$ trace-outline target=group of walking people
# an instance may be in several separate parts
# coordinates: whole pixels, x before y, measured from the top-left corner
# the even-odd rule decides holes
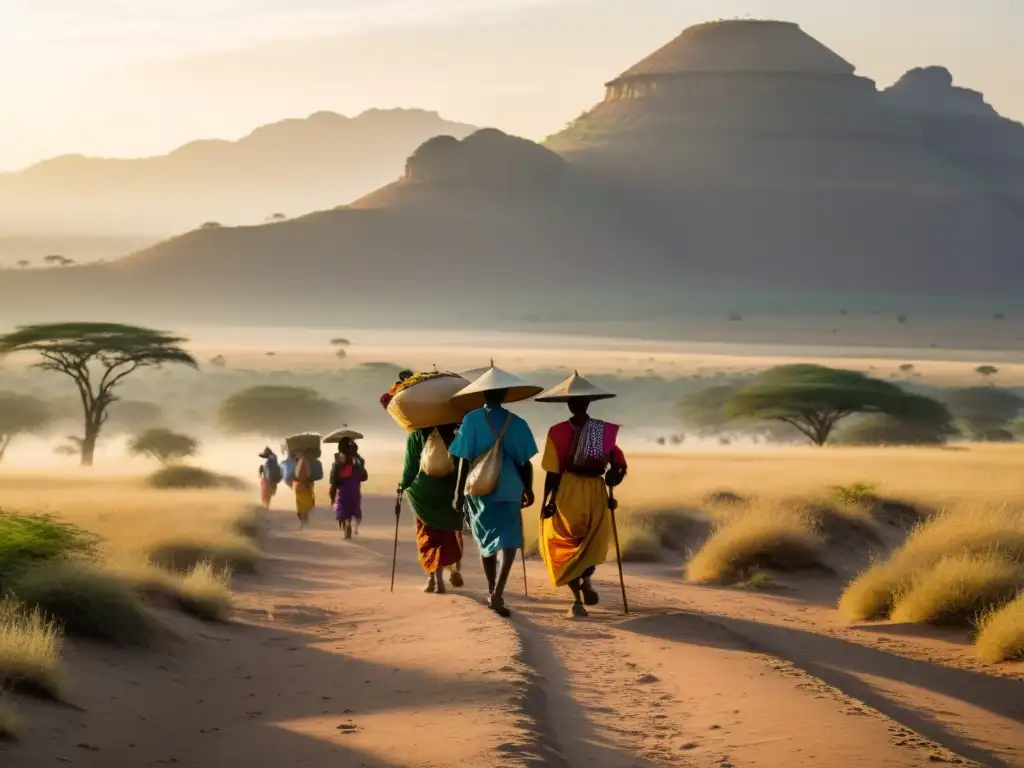
[[[548,430],[540,466],[545,474],[539,519],[538,548],[555,587],[569,586],[573,599],[568,615],[581,618],[600,598],[591,581],[597,567],[606,561],[612,537],[609,491],[623,481],[627,470],[626,458],[617,444],[618,426],[589,416],[590,403],[616,396],[593,385],[577,372],[547,392],[493,366],[451,397],[447,413],[452,421],[408,429],[403,470],[397,491],[407,497],[415,516],[418,559],[427,576],[426,593],[446,593],[445,571],[452,587],[463,587],[464,534],[471,534],[478,548],[488,589],[488,607],[502,617],[511,615],[503,595],[518,552],[524,549],[523,510],[536,506],[533,459],[540,453],[528,424],[503,406],[535,397],[540,402],[567,404],[571,416]],[[314,484],[324,479],[318,434],[313,444],[286,445],[287,457],[282,463],[268,446],[260,455],[264,461],[259,470],[262,503],[268,508],[281,481],[294,490],[299,525],[304,528],[316,503]],[[362,519],[361,486],[369,477],[356,441],[363,436],[346,428],[323,438],[324,443],[336,439],[338,448],[328,476],[334,516],[346,539],[357,533]],[[402,370],[393,391],[433,376]],[[392,399],[390,392],[380,400],[387,408]]]
[[[450,569],[451,586],[462,586],[463,529],[468,527],[478,548],[489,593],[488,607],[501,616],[511,615],[503,595],[518,552],[524,548],[523,510],[535,506],[533,459],[540,453],[528,424],[503,405],[532,398],[543,390],[493,366],[452,398],[453,404],[483,398],[484,405],[468,412],[461,422],[414,430],[407,437],[405,467],[398,491],[406,493],[416,517],[418,558],[427,576],[426,592],[444,593],[444,569]],[[576,372],[561,384],[537,397],[537,401],[569,404],[570,418],[549,429],[541,462],[545,478],[539,525],[539,549],[554,586],[569,586],[574,599],[568,613],[574,617],[587,616],[586,607],[600,601],[591,581],[597,567],[605,562],[612,534],[608,489],[621,483],[627,471],[625,456],[617,444],[618,426],[592,418],[587,411],[592,402],[615,396],[596,387]],[[434,478],[424,468],[423,454],[437,434],[452,458],[451,472]],[[496,468],[491,484],[479,482],[489,460]]]

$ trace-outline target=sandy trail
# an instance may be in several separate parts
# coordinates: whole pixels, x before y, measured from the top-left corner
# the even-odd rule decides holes
[[[1024,766],[1023,683],[918,657],[838,626],[824,607],[808,602],[686,586],[665,569],[629,568],[633,614],[623,617],[612,565],[601,570],[597,582],[604,601],[586,622],[564,619],[567,594],[552,590],[539,563],[529,564],[530,597],[522,595],[522,572],[517,564],[508,590],[513,620],[502,621],[483,608],[483,576],[472,552],[465,561],[466,590],[445,597],[423,594],[411,536],[411,515],[405,515],[395,595],[388,595],[393,517],[386,499],[367,502],[368,523],[359,538],[347,543],[322,510],[313,529],[299,534],[287,512],[276,512],[265,546],[268,561],[260,576],[237,581],[240,621],[228,626],[207,626],[168,616],[180,637],[158,653],[129,654],[76,645],[68,651],[77,711],[24,702],[33,731],[20,746],[0,747],[0,764],[20,768],[58,764],[119,766],[214,765],[284,766],[594,766],[601,768],[794,766],[920,766],[939,763]]]

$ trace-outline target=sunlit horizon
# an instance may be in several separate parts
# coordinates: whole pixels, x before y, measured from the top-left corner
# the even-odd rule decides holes
[[[951,0],[931,4],[926,13],[909,0],[861,2],[855,11],[798,0],[692,2],[683,7],[668,0],[640,0],[629,7],[606,0],[331,0],[176,0],[6,0],[0,18],[0,170],[12,170],[64,153],[126,158],[160,154],[199,138],[238,139],[262,124],[327,110],[354,115],[371,108],[414,107],[435,111],[449,119],[498,128],[540,141],[602,97],[601,84],[693,23],[719,18],[751,16],[795,21],[884,88],[913,66],[947,65],[959,85],[981,91],[1001,113],[1016,120],[1024,117],[1024,97],[1013,80],[1024,67],[1024,56],[1011,31],[1024,27],[1024,8],[1002,0],[982,0],[967,9]]]

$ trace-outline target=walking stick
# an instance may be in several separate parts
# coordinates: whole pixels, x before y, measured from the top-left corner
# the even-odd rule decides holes
[[[525,548],[525,530],[523,520],[522,512],[521,510],[520,518],[521,538],[523,542],[521,549],[521,557],[524,585],[524,596],[529,597],[528,589],[527,576]]]
[[[614,497],[614,489],[609,486],[609,507],[611,518],[618,570],[621,590],[625,614],[629,614],[629,608],[624,581],[622,565],[622,561],[616,522],[615,511],[617,507],[617,501]]]
[[[393,594],[397,560],[397,552],[399,529],[399,524],[403,492],[401,486],[398,486],[395,505],[395,519],[396,517],[393,555],[393,560],[391,576],[390,590]]]

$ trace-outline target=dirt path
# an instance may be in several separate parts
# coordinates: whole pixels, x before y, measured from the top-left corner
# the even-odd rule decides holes
[[[168,617],[179,638],[157,653],[130,654],[74,645],[67,651],[77,711],[22,701],[21,710],[35,726],[21,745],[0,748],[0,765],[20,768],[51,765],[156,766],[505,766],[746,768],[750,766],[920,766],[940,763],[1024,766],[1021,681],[957,670],[843,639],[814,604],[694,588],[649,570],[630,570],[632,615],[623,617],[611,566],[598,573],[604,603],[585,622],[564,619],[566,595],[551,590],[538,562],[529,566],[530,598],[522,596],[522,572],[517,565],[510,588],[511,622],[499,619],[483,608],[482,574],[472,553],[465,562],[466,590],[451,596],[424,595],[408,524],[403,529],[395,594],[388,595],[393,527],[387,502],[368,503],[368,523],[359,539],[346,543],[322,511],[313,530],[299,533],[287,513],[277,512],[265,545],[268,560],[260,576],[238,581],[239,622],[228,626],[201,625],[179,617]]]

